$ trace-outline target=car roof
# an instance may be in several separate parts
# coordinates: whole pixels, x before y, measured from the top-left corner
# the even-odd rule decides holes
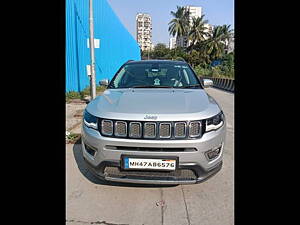
[[[184,61],[170,60],[139,60],[137,61],[131,60],[125,63],[128,64],[141,64],[148,63],[146,64],[160,63],[165,64],[163,63],[170,64],[188,64]]]

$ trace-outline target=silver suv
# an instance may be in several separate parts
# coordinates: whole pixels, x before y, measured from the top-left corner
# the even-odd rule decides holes
[[[186,62],[165,60],[144,60],[140,61],[130,61],[122,65],[110,82],[106,79],[99,84],[107,86],[106,90],[87,105],[84,114],[82,129],[82,142],[83,156],[90,171],[98,177],[107,181],[156,184],[189,184],[201,182],[215,174],[221,169],[226,129],[225,117],[220,107],[213,98],[206,93],[203,87],[210,87],[213,81],[204,79],[202,84],[191,67]]]

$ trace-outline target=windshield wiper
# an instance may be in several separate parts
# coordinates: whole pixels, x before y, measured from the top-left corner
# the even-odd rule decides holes
[[[178,88],[192,88],[201,87],[201,85],[199,84],[194,84],[196,85],[191,85],[187,86],[177,87]]]
[[[153,85],[140,85],[136,86],[132,86],[131,88],[174,88],[170,86],[165,86]]]

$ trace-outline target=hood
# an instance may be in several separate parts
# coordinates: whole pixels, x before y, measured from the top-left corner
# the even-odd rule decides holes
[[[142,89],[109,89],[89,103],[87,107],[88,112],[98,117],[104,118],[128,120],[151,121],[151,120],[164,121],[193,120],[204,119],[213,116],[220,112],[220,108],[212,97],[211,97],[202,89],[176,89],[156,88]]]

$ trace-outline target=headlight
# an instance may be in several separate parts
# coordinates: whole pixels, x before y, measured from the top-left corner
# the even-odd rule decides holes
[[[213,130],[216,130],[223,126],[225,118],[223,112],[221,111],[220,113],[215,116],[210,118],[206,120],[206,132]]]
[[[85,110],[84,113],[84,124],[89,127],[95,129],[97,129],[98,125],[97,127],[97,117],[94,116],[89,113]]]

